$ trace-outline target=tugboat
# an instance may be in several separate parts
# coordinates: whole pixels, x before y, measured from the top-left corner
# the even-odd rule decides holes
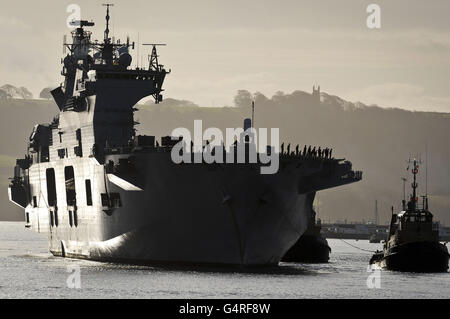
[[[427,196],[423,196],[423,200],[422,207],[419,207],[418,200],[416,193],[418,185],[416,181],[419,165],[418,161],[415,158],[412,162],[413,166],[412,173],[413,173],[412,194],[407,204],[405,198],[402,202],[403,211],[394,215],[392,207],[392,216],[388,238],[384,243],[383,251],[375,253],[370,260],[370,264],[375,264],[382,268],[395,271],[418,272],[447,272],[449,260],[449,255],[447,247],[439,242],[439,231],[433,228],[433,216],[428,209],[428,200]]]
[[[331,253],[331,249],[328,244],[327,240],[321,235],[321,220],[315,218],[316,214],[314,210],[306,231],[292,247],[288,251],[282,259],[283,262],[291,262],[314,263],[327,263],[329,260],[329,254]]]

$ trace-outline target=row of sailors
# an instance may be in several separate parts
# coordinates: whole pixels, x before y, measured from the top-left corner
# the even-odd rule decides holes
[[[299,149],[299,145],[296,146],[295,151],[296,152],[291,152],[290,149],[290,143],[287,145],[286,152],[284,150],[284,143],[282,143],[281,148],[281,154],[284,155],[293,155],[297,156],[301,155],[305,157],[316,157],[320,158],[331,159],[332,157],[332,153],[333,149],[332,148],[328,148],[322,149],[320,146],[316,149],[315,145],[312,149],[311,146],[307,147],[306,144],[301,152]]]
[[[319,146],[316,150],[316,147],[311,148],[311,145],[307,147],[305,144],[303,151],[303,152],[299,150],[299,145],[296,146],[295,151],[291,152],[290,149],[291,144],[289,143],[287,146],[286,152],[284,152],[284,143],[282,143],[281,148],[281,154],[284,155],[298,156],[311,157],[321,158],[328,159],[332,159],[332,153],[333,149],[331,148],[327,148],[323,149]],[[193,152],[193,144],[191,141],[191,152]],[[209,146],[209,141],[206,142],[206,147]],[[238,141],[235,141],[234,146],[236,146],[237,142]]]
[[[285,146],[283,142],[281,146],[280,154],[285,155],[297,156],[312,157],[328,159],[332,159],[332,154],[333,148],[327,148],[323,149],[320,147],[317,148],[310,145],[308,147],[305,145],[302,152],[299,148],[299,145],[296,146],[294,151],[291,152],[290,147],[291,149],[291,143],[288,144],[285,152]],[[204,148],[209,146],[209,141],[206,141],[206,145],[202,146]],[[194,152],[193,147],[193,143],[191,140],[191,152]],[[156,146],[157,148],[161,145],[156,140]],[[236,140],[233,146],[236,146],[237,142]],[[132,143],[130,140],[129,147]],[[222,145],[223,149],[225,147]]]

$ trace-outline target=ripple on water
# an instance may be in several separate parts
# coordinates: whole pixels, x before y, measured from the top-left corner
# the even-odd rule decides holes
[[[17,298],[202,298],[448,298],[450,283],[450,274],[417,274],[380,271],[381,289],[369,289],[366,284],[367,278],[371,273],[366,272],[371,253],[358,250],[338,240],[328,240],[332,250],[329,264],[311,264],[281,263],[279,267],[263,269],[239,271],[233,269],[201,268],[179,269],[108,263],[60,258],[52,256],[49,252],[46,238],[24,228],[22,223],[0,223],[0,297]],[[66,282],[68,277],[67,266],[79,265],[81,273],[81,289],[69,289]],[[380,249],[379,244],[371,244],[366,241],[349,241],[352,245],[371,250]]]

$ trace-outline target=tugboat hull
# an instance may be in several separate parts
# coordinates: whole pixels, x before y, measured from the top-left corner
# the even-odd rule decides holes
[[[445,272],[448,270],[449,256],[448,251],[446,246],[438,242],[412,242],[395,246],[384,254],[377,254],[372,257],[371,264],[376,264],[385,269],[397,271],[414,272]]]

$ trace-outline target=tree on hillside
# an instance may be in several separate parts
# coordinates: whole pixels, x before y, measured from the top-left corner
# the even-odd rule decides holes
[[[21,96],[22,96],[23,99],[31,99],[33,98],[33,94],[25,87],[20,87],[19,91]]]
[[[234,99],[234,103],[236,107],[250,107],[253,99],[252,95],[249,91],[245,90],[238,90],[236,95]]]
[[[285,93],[281,91],[277,91],[273,97],[272,96],[272,101],[276,103],[281,103],[285,101],[290,95],[285,95]]]
[[[52,97],[51,93],[49,92],[53,89],[49,87],[47,87],[43,89],[42,90],[40,93],[39,97],[43,99],[51,99]]]
[[[253,97],[256,105],[260,106],[264,106],[268,104],[269,103],[269,99],[263,94],[260,92],[256,92]]]
[[[23,87],[16,87],[12,85],[8,84],[4,84],[0,89],[1,90],[6,93],[8,99],[32,99],[33,95],[32,94],[27,88]]]

